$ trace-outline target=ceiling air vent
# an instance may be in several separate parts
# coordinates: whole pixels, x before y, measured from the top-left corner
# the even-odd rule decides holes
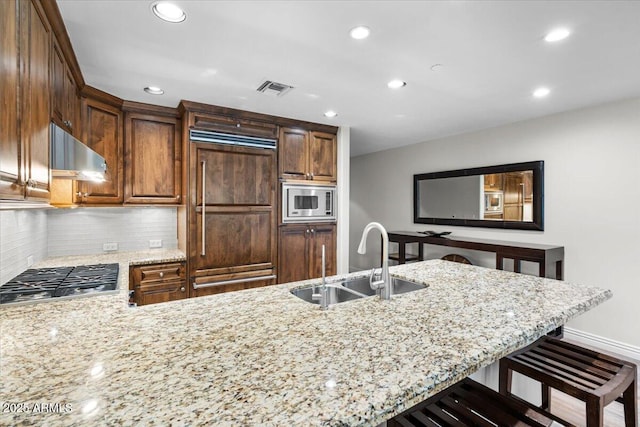
[[[272,81],[267,80],[258,87],[257,91],[262,93],[269,94],[277,96],[282,96],[292,89],[293,89],[293,86],[288,85]]]

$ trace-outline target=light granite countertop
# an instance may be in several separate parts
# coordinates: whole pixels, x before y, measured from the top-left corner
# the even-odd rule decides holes
[[[340,304],[324,311],[291,295],[290,290],[312,281],[293,283],[134,308],[126,307],[126,293],[0,309],[0,425],[93,425],[356,426],[374,426],[421,401],[449,385],[525,345],[611,297],[609,290],[437,260],[391,267],[391,274],[427,284],[428,288],[381,301],[376,296]],[[53,413],[43,411],[44,404],[54,408]],[[366,271],[348,276],[364,276]]]

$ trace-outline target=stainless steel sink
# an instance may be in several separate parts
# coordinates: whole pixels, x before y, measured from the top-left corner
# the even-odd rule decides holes
[[[329,304],[335,304],[354,300],[369,296],[376,295],[376,291],[370,288],[369,277],[360,277],[362,278],[348,279],[341,282],[327,284],[329,291]],[[391,276],[392,286],[392,294],[401,294],[427,288],[425,285]],[[299,298],[309,303],[318,304],[319,302],[312,299],[312,285],[306,287],[292,290],[291,293]],[[317,284],[316,290],[320,287]]]

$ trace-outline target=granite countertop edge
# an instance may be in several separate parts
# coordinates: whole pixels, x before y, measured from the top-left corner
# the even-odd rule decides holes
[[[523,346],[612,297],[610,290],[436,260],[391,267],[390,274],[425,284],[428,289],[392,297],[392,301],[381,301],[375,297],[335,305],[325,312],[293,296],[289,291],[321,281],[316,279],[132,308],[127,307],[126,293],[32,305],[30,309],[20,306],[0,310],[0,331],[20,331],[20,341],[4,336],[0,370],[8,376],[0,397],[25,400],[42,399],[52,377],[41,372],[26,373],[20,368],[28,361],[48,357],[47,348],[55,352],[59,343],[31,324],[38,321],[68,333],[68,347],[63,348],[88,362],[94,359],[103,360],[110,375],[95,390],[90,380],[79,393],[73,384],[86,375],[87,366],[68,367],[63,374],[54,370],[59,395],[78,406],[88,394],[101,396],[106,411],[98,424],[119,423],[134,419],[150,423],[152,414],[160,423],[229,425],[233,424],[374,426],[400,413],[459,380]],[[181,251],[104,254],[95,259],[120,261],[122,283],[128,283],[128,266],[185,260]],[[83,313],[105,328],[91,337],[68,330],[67,325],[90,325],[88,320],[72,317]],[[179,356],[181,352],[200,354],[208,359],[206,365],[185,365]],[[95,258],[64,257],[37,263],[43,267]],[[167,392],[145,379],[167,377],[174,388]],[[339,388],[324,387],[327,376],[317,371],[321,367],[335,375]],[[367,270],[328,278],[331,282],[369,275]],[[84,422],[81,413],[59,424],[72,425]],[[129,392],[141,400],[135,407],[124,403]],[[14,413],[13,423],[29,425],[29,419]],[[271,367],[273,372],[255,371],[254,363]],[[396,331],[388,338],[378,336],[391,325]],[[124,370],[146,365],[149,372]],[[487,303],[467,306],[476,299],[486,299]],[[134,391],[120,384],[123,380],[134,385]],[[510,287],[514,295],[503,296],[505,287]],[[198,407],[197,412],[185,412],[190,407]],[[334,366],[344,366],[344,370],[333,371]],[[194,384],[192,375],[203,378]],[[365,358],[356,364],[352,357]],[[24,357],[25,348],[34,353]],[[234,389],[236,398],[226,395]],[[169,366],[160,372],[158,365]],[[239,392],[245,401],[237,401]],[[75,342],[82,337],[87,343]]]

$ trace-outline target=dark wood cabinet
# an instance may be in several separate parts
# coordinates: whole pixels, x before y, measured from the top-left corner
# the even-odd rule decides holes
[[[51,106],[52,119],[56,124],[75,136],[79,138],[81,131],[79,112],[79,106],[80,100],[75,82],[61,49],[54,37],[52,47],[51,79],[52,91],[52,108]]]
[[[320,132],[310,132],[309,143],[309,170],[311,179],[317,181],[326,181],[335,182],[337,179],[337,142],[336,135]]]
[[[503,191],[503,175],[505,175],[501,173],[495,174],[484,174],[484,191]]]
[[[97,99],[87,97],[82,99],[83,129],[83,142],[93,150],[105,158],[107,166],[108,181],[103,183],[81,182],[77,183],[76,201],[89,204],[123,204],[123,180],[124,176],[123,165],[123,115],[120,108]]]
[[[9,199],[20,200],[24,199],[23,170],[21,159],[22,146],[19,125],[20,106],[19,88],[20,70],[19,63],[20,59],[19,54],[20,39],[19,34],[19,9],[18,2],[3,0],[0,4],[0,104],[1,108],[0,119],[0,199]]]
[[[176,263],[164,263],[130,267],[130,283],[129,288],[132,293],[129,301],[139,305],[144,305],[183,299],[187,297],[185,266],[184,262]]]
[[[279,177],[284,180],[309,180],[335,182],[337,178],[337,141],[335,135],[322,132],[308,131],[298,128],[281,128],[279,142]]]
[[[267,285],[275,283],[276,255],[276,158],[274,150],[227,146],[220,144],[191,142],[190,186],[192,190],[190,204],[189,226],[190,234],[190,273],[191,281],[190,296],[199,296]]]
[[[21,90],[20,94],[21,100],[21,129],[22,153],[24,161],[25,200],[43,200],[47,201],[50,197],[50,175],[49,171],[50,139],[50,77],[51,31],[50,27],[39,2],[24,0],[19,2],[20,12],[20,40]]]
[[[125,103],[125,110],[129,109],[125,114],[125,132],[124,167],[125,171],[124,202],[128,204],[181,204],[182,170],[182,152],[180,120],[176,117],[174,109],[166,109],[166,115],[161,115],[165,110],[160,107],[156,108],[157,112],[153,115],[148,112],[136,112],[132,103]]]
[[[336,224],[314,223],[312,224],[293,224],[280,226],[279,231],[278,254],[278,283],[285,283],[313,278],[322,277],[322,246],[325,245],[325,276],[336,275]]]

